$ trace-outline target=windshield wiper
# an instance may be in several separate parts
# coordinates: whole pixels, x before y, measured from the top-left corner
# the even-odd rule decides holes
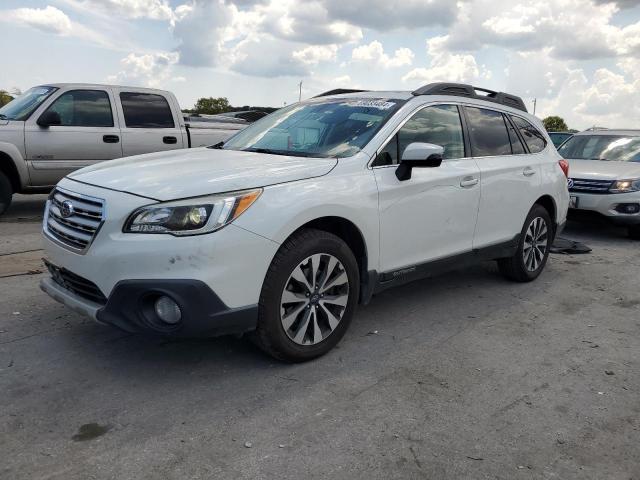
[[[208,147],[208,148],[215,149],[222,149],[224,142],[222,141],[215,144]]]
[[[0,114],[0,119],[4,120],[8,120],[9,118],[5,115],[4,114]]]
[[[247,151],[259,153],[279,155],[287,156],[304,157],[320,157],[325,158],[320,155],[308,152],[295,151],[285,150],[279,150],[257,147],[259,148],[247,148],[242,151]]]

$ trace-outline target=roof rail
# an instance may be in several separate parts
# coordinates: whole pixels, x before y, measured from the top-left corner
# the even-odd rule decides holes
[[[527,112],[524,102],[520,97],[502,92],[498,92],[465,84],[440,82],[428,84],[412,92],[413,96],[428,95],[444,95],[459,96],[489,101],[507,106]],[[476,92],[482,92],[485,94],[479,94]]]
[[[345,89],[337,88],[339,89],[335,89],[324,92],[313,97],[313,98],[317,98],[327,96],[343,94],[352,93],[366,92],[370,90],[354,89]]]

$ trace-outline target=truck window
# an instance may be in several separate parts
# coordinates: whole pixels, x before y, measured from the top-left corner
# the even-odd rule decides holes
[[[93,127],[114,127],[111,105],[108,95],[105,91],[95,90],[74,90],[63,93],[46,111],[53,111],[59,114],[61,121],[60,126]]]
[[[472,153],[474,157],[509,155],[513,154],[508,132],[502,113],[491,110],[473,107],[465,107],[469,126],[469,134],[471,145]]]
[[[122,105],[126,127],[131,128],[174,128],[175,125],[171,109],[166,99],[162,95],[131,92],[121,92],[120,97]]]

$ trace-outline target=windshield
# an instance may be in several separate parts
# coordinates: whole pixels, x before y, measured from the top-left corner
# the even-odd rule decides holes
[[[23,121],[29,118],[29,117],[38,107],[43,102],[58,88],[53,87],[42,86],[32,88],[23,94],[14,99],[0,109],[0,119],[16,120]]]
[[[263,118],[240,132],[223,145],[223,149],[254,151],[284,155],[311,157],[348,157],[356,154],[365,146],[379,129],[404,102],[404,100],[375,98],[344,98],[295,104],[277,111]]]
[[[548,133],[554,145],[554,146],[559,147],[562,143],[573,135],[574,134],[568,133],[550,132]]]
[[[636,162],[640,162],[640,136],[608,135],[577,135],[566,141],[558,150],[559,154],[568,159],[575,159]]]

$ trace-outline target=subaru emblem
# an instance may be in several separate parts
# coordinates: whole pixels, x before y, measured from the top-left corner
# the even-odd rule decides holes
[[[70,201],[65,201],[61,204],[60,209],[60,213],[63,218],[67,218],[71,216],[75,213],[75,209],[73,205]]]
[[[574,180],[571,178],[570,177],[567,181],[567,184],[569,189],[573,188],[574,184]]]

